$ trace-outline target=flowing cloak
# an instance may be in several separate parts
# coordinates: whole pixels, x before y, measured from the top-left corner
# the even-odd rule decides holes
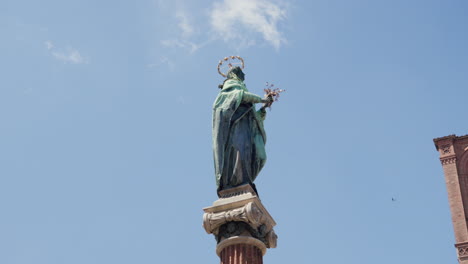
[[[262,98],[254,94],[248,92],[243,82],[237,79],[230,79],[225,82],[221,91],[214,102],[213,111],[213,140],[214,162],[216,181],[218,187],[218,191],[229,188],[248,183],[253,185],[253,182],[264,165],[266,161],[266,154],[265,149],[266,135],[263,126],[263,122],[267,113],[263,108],[256,112],[254,104],[262,102]]]

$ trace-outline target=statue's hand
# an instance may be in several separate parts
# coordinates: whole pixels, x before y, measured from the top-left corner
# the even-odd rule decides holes
[[[262,107],[270,107],[272,104],[274,100],[272,96],[266,96],[268,97],[264,97],[266,98],[262,100],[262,103],[264,103],[264,106]]]
[[[274,100],[272,96],[266,96],[265,99],[262,100],[263,103],[272,103]]]

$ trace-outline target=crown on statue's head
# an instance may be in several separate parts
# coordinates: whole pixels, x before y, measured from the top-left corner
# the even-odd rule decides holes
[[[228,71],[235,66],[240,65],[240,69],[244,69],[244,60],[239,56],[228,56],[219,61],[219,63],[217,67],[218,71],[218,73],[222,76],[226,78],[227,76]]]

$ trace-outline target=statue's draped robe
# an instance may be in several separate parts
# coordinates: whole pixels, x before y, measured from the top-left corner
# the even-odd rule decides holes
[[[254,94],[249,93],[244,84],[241,80],[234,78],[226,81],[213,106],[213,139],[214,161],[216,181],[218,187],[218,191],[229,188],[248,183],[253,185],[253,182],[266,162],[266,156],[265,147],[266,137],[263,126],[263,122],[267,113],[263,108],[257,112],[254,104],[262,102],[262,98]]]

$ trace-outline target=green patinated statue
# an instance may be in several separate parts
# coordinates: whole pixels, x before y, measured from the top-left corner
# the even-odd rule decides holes
[[[240,67],[236,66],[231,68],[226,75],[227,78],[221,88],[221,90],[214,103],[213,110],[213,141],[214,161],[216,181],[219,191],[245,184],[251,184],[255,191],[254,181],[266,162],[266,155],[265,148],[266,136],[263,125],[266,115],[265,107],[270,106],[273,100],[270,96],[265,99],[248,91],[244,83],[244,79],[245,75]],[[265,103],[257,112],[255,105],[257,103]]]

